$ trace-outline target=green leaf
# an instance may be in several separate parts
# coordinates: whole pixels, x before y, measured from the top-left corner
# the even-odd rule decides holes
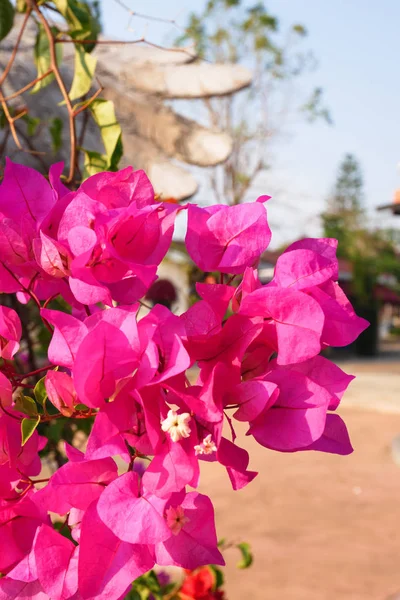
[[[83,179],[86,179],[92,175],[107,170],[108,162],[106,156],[94,151],[87,150],[83,149],[84,155],[84,166]]]
[[[88,411],[89,409],[89,407],[84,404],[80,403],[76,405],[75,404],[75,409],[81,411]]]
[[[90,106],[90,110],[96,123],[99,127],[107,159],[107,167],[111,170],[116,170],[119,161],[123,152],[121,134],[121,127],[116,118],[113,102],[102,99],[96,99]]]
[[[97,61],[96,58],[85,52],[82,46],[77,45],[75,48],[75,59],[74,76],[71,88],[69,94],[70,100],[75,100],[83,96],[88,93],[91,87]]]
[[[39,124],[41,120],[37,117],[31,117],[28,113],[21,118],[25,121],[27,125],[27,132],[28,136],[32,136],[34,135]]]
[[[66,20],[69,27],[68,33],[74,40],[96,40],[101,29],[99,21],[93,13],[88,3],[77,0],[53,0],[56,6]],[[95,48],[95,44],[82,44],[81,46],[87,54]]]
[[[74,539],[72,537],[71,531],[69,527],[65,525],[65,523],[61,521],[58,521],[53,523],[53,528],[57,531],[64,537],[75,543]]]
[[[42,377],[37,383],[34,388],[34,395],[37,402],[40,406],[44,406],[45,402],[47,398],[47,392],[45,386],[45,377]]]
[[[17,0],[16,3],[16,8],[17,12],[22,13],[26,12],[27,6],[26,0]]]
[[[237,543],[237,547],[240,551],[242,556],[242,559],[237,565],[238,568],[243,569],[250,567],[253,562],[253,556],[251,552],[250,545],[247,543],[243,542],[238,544]]]
[[[138,591],[137,591],[133,589],[125,596],[125,600],[142,600],[141,596]]]
[[[117,171],[119,163],[123,155],[123,150],[122,135],[121,133],[117,141],[113,154],[112,154],[108,170],[113,171]]]
[[[62,144],[62,136],[63,122],[61,118],[55,116],[50,122],[49,131],[51,135],[52,141],[52,147],[55,153],[61,148]]]
[[[301,36],[305,36],[307,35],[307,31],[305,27],[304,26],[300,24],[297,24],[292,27],[293,31],[300,35]]]
[[[22,443],[23,447],[33,434],[37,427],[40,422],[40,414],[35,418],[24,418],[21,423]]]
[[[0,0],[0,40],[4,39],[12,29],[14,21],[14,17],[15,11],[13,6],[9,0]]]
[[[0,128],[3,129],[7,124],[8,126],[8,121],[4,112],[4,110],[0,110]]]
[[[37,69],[37,76],[41,76],[49,70],[51,66],[50,49],[49,41],[46,33],[42,25],[39,24],[34,50],[34,59]],[[54,79],[54,75],[52,73],[40,81],[37,82],[31,92],[33,94],[46,87]],[[56,57],[58,66],[62,61],[62,44],[56,44]],[[59,30],[55,27],[50,28],[54,36],[56,36]]]
[[[16,410],[25,414],[31,417],[34,416],[35,418],[38,414],[38,410],[35,401],[31,397],[20,394],[15,401],[15,408]]]
[[[215,579],[215,584],[214,589],[218,589],[223,586],[224,582],[224,577],[223,573],[221,569],[214,565],[210,565],[209,567],[212,571],[214,575]]]

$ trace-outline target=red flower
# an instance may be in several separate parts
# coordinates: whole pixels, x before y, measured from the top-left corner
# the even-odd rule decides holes
[[[214,590],[215,582],[215,577],[212,571],[209,567],[203,567],[192,571],[187,571],[187,575],[180,590],[179,597],[180,595],[181,600],[224,600],[224,593],[219,590]]]

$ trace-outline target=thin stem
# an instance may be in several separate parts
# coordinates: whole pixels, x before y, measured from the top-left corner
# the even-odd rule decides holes
[[[11,68],[16,56],[25,28],[31,13],[31,8],[29,7],[26,12],[19,34],[12,52],[11,56],[5,69],[3,73],[0,77],[0,86],[4,82]]]
[[[8,108],[7,104],[5,101],[1,88],[0,89],[0,103],[2,107],[7,120],[9,124],[11,133],[15,143],[18,149],[21,150],[23,149],[18,137],[15,126],[14,119],[11,115]]]
[[[74,115],[75,117],[88,108],[94,101],[102,92],[105,88],[102,86],[78,109],[74,109]]]
[[[113,0],[128,12],[131,16],[162,23],[171,24],[183,30],[185,30],[176,23],[176,19],[170,19],[139,13],[130,9],[122,0]]]
[[[43,308],[47,308],[48,304],[57,297],[58,297],[59,293],[55,294],[46,300],[43,306]]]
[[[230,279],[227,281],[227,285],[231,284],[237,276],[237,274],[233,275],[232,275]]]
[[[21,419],[15,415],[9,412],[5,408],[2,402],[1,397],[0,400],[0,407],[3,412],[8,416],[14,419],[15,420],[19,420],[17,421],[21,422]]]
[[[70,183],[74,178],[76,151],[76,134],[75,117],[73,107],[57,63],[56,48],[56,41],[54,37],[49,24],[36,3],[36,0],[28,0],[31,7],[36,13],[42,24],[49,42],[50,60],[50,66],[56,80],[61,93],[64,99],[68,113],[70,136],[70,159],[69,174],[67,179],[67,183]]]
[[[174,47],[166,47],[147,40],[143,37],[132,40],[90,40],[86,39],[80,40],[61,38],[58,38],[53,41],[56,43],[65,43],[80,44],[84,45],[88,44],[105,45],[133,45],[141,43],[150,47],[169,52],[173,52],[182,53],[186,54],[193,59],[197,58],[196,54],[192,52],[186,48]],[[202,58],[203,61],[210,62],[203,58]]]
[[[47,166],[42,157],[46,155],[46,152],[42,151],[38,151],[34,150],[34,147],[30,138],[22,131],[16,125],[16,129],[18,136],[24,140],[29,149],[29,150],[23,148],[22,151],[29,154],[34,156],[37,159],[44,171],[47,171]]]
[[[4,101],[8,101],[17,97],[32,87],[37,83],[49,76],[52,72],[51,68],[50,70],[49,70],[45,73],[39,76],[34,80],[29,83],[17,91],[10,95],[6,97],[4,97]]]
[[[37,374],[41,373],[50,369],[53,368],[53,365],[49,365],[35,370],[28,373],[15,374],[16,377],[22,379],[22,380],[36,375]]]
[[[24,292],[28,294],[35,302],[39,309],[40,311],[41,307],[41,306],[40,302],[35,294],[24,285],[22,283],[16,276],[7,266],[4,262],[0,262],[3,266],[13,278],[14,280],[18,282]]]
[[[144,307],[150,310],[152,309],[152,306],[151,306],[140,300],[138,300],[139,304]]]

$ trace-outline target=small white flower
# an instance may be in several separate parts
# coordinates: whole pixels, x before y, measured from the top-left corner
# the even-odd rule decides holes
[[[185,413],[179,414],[174,410],[169,410],[168,413],[167,418],[161,422],[161,427],[164,432],[168,432],[173,442],[177,442],[183,438],[189,438],[191,431],[189,424],[191,417],[189,413]]]
[[[199,445],[194,446],[195,451],[195,455],[204,454],[208,455],[217,450],[217,448],[215,444],[212,439],[211,434],[209,434],[204,438],[202,443]]]

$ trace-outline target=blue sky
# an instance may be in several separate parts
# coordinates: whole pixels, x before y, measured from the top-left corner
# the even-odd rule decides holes
[[[398,57],[400,6],[399,0],[384,0],[379,4],[358,0],[336,0],[332,2],[321,0],[271,0],[265,4],[272,13],[279,17],[282,29],[296,22],[304,23],[309,33],[306,43],[318,59],[318,69],[303,80],[299,94],[320,85],[323,90],[335,124],[331,127],[321,123],[310,125],[298,122],[287,128],[286,134],[274,149],[272,169],[258,181],[257,192],[269,193],[274,197],[269,203],[270,219],[276,231],[274,241],[276,245],[300,235],[318,235],[318,215],[323,209],[325,199],[334,182],[338,164],[345,152],[352,152],[358,157],[364,173],[366,202],[371,225],[400,227],[400,218],[395,219],[375,212],[376,205],[391,202],[395,187],[400,187],[400,173],[397,166],[400,161],[400,77],[398,73]],[[136,31],[127,31],[127,13],[113,0],[102,0],[105,34],[126,40],[145,35],[149,40],[160,43],[174,33],[173,27],[135,18],[131,25]],[[181,24],[185,24],[187,13],[202,6],[202,0],[123,0],[134,10],[156,16],[176,19]]]

